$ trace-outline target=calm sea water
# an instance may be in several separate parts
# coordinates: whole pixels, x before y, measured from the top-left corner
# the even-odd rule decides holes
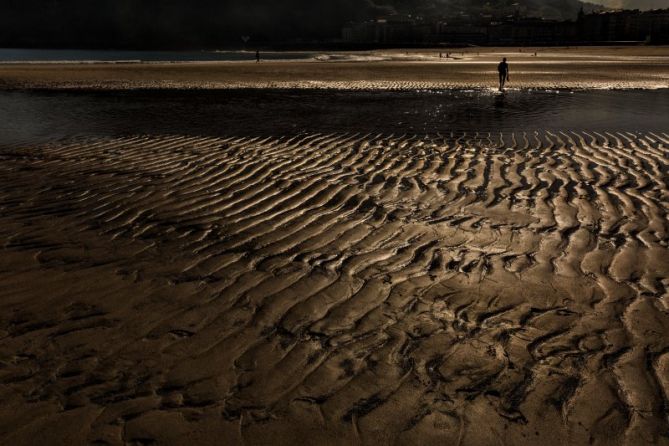
[[[310,90],[157,91],[89,93],[43,92],[0,92],[0,143],[47,141],[81,135],[102,136],[120,136],[134,134],[175,134],[221,136],[286,135],[304,132],[349,133],[427,134],[456,132],[496,132],[549,130],[562,131],[592,131],[669,132],[669,89],[650,91],[518,91],[501,95],[486,91],[402,92],[329,92]]]
[[[125,61],[150,62],[173,61],[232,61],[255,60],[255,50],[251,51],[133,51],[99,50],[46,49],[14,49],[0,48],[0,63],[17,62],[81,62],[94,61],[117,62]],[[315,54],[307,52],[268,52],[262,51],[262,58],[270,60],[303,59],[313,58]]]

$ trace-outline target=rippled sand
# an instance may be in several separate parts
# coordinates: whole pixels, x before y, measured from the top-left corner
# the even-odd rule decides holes
[[[669,383],[668,133],[563,132],[445,135],[417,137],[349,134],[307,134],[293,137],[229,138],[139,136],[73,139],[42,145],[5,145],[0,151],[0,384],[0,444],[40,444],[325,444],[596,444],[667,444]]]

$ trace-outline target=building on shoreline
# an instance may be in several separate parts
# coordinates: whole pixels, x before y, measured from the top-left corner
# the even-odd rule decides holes
[[[669,9],[640,12],[636,10],[628,10],[609,12],[604,12],[597,14],[580,14],[577,23],[579,39],[587,42],[602,42],[619,41],[665,43],[669,42]]]
[[[491,16],[471,17],[458,17],[452,20],[438,19],[426,19],[407,16],[390,16],[371,21],[348,24],[342,31],[342,38],[345,43],[389,45],[415,44],[533,45],[593,44],[619,42],[669,43],[669,9],[648,11],[630,10],[609,11],[586,14],[581,11],[575,21],[562,21],[516,16],[497,18]]]
[[[342,37],[345,42],[352,43],[376,43],[380,44],[396,42],[401,42],[411,44],[418,44],[431,43],[430,38],[434,35],[433,24],[427,23],[421,19],[405,15],[391,15],[393,16],[382,17],[372,21],[354,23],[342,30]]]

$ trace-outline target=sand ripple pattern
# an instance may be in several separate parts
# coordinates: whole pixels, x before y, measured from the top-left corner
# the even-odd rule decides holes
[[[367,444],[668,444],[669,388],[669,134],[563,132],[421,136],[317,134],[269,138],[136,137],[68,140],[39,147],[23,144],[0,148],[0,375],[2,408],[0,444],[29,444],[33,438],[65,439],[63,444],[352,444],[357,441]]]

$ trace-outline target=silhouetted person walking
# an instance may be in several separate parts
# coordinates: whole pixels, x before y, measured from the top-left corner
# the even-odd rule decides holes
[[[256,62],[259,63],[261,59],[259,50],[256,50]]]
[[[507,63],[507,58],[503,58],[502,62],[498,65],[499,79],[500,84],[499,87],[499,91],[504,91],[505,82],[510,80],[509,75],[509,67]]]

